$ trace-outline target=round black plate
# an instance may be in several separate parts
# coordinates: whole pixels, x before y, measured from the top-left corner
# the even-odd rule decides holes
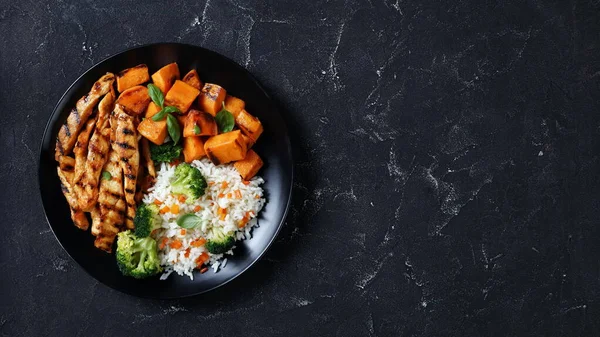
[[[216,288],[232,280],[254,264],[265,252],[274,240],[282,225],[290,203],[293,175],[293,165],[290,142],[286,126],[275,105],[265,91],[249,72],[231,60],[215,52],[200,47],[184,44],[166,43],[148,45],[131,49],[108,58],[89,69],[74,82],[58,102],[47,124],[43,137],[40,152],[39,175],[40,192],[47,219],[57,239],[69,255],[86,271],[99,281],[112,288],[132,295],[154,298],[175,298],[196,295]],[[141,281],[122,276],[116,265],[114,254],[108,254],[94,247],[92,233],[79,230],[72,223],[67,203],[61,192],[59,180],[56,171],[57,164],[54,160],[55,138],[60,127],[65,121],[69,111],[80,97],[87,93],[98,78],[107,72],[116,72],[143,63],[148,65],[151,73],[170,62],[177,62],[182,75],[194,67],[204,82],[215,83],[227,88],[227,92],[246,101],[246,109],[260,119],[264,127],[264,132],[254,148],[266,163],[259,174],[266,180],[264,186],[267,202],[259,216],[259,227],[253,230],[253,238],[238,243],[234,256],[228,258],[227,266],[216,274],[210,270],[203,274],[196,272],[193,281],[186,276],[172,275],[163,282],[157,277]]]

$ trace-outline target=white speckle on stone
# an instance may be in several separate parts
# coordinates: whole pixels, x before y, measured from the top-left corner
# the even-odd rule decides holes
[[[540,157],[544,155],[543,151],[539,151],[538,156],[540,156]]]

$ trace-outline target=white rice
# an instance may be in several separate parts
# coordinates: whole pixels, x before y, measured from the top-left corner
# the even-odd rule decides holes
[[[193,279],[193,272],[198,266],[196,261],[200,255],[206,252],[209,256],[209,260],[206,264],[216,272],[221,268],[225,267],[227,260],[224,255],[233,255],[233,250],[228,251],[224,254],[210,254],[204,246],[194,247],[190,244],[198,238],[211,239],[212,234],[210,229],[214,227],[221,227],[227,232],[234,231],[236,240],[251,239],[251,228],[257,225],[257,216],[265,202],[261,185],[265,181],[259,177],[252,178],[246,186],[237,170],[231,164],[215,166],[207,159],[201,159],[190,163],[201,171],[208,184],[205,193],[202,197],[190,204],[178,200],[176,195],[171,195],[170,181],[175,171],[175,167],[163,163],[157,173],[156,183],[143,198],[144,203],[153,203],[157,200],[161,202],[159,208],[179,206],[179,214],[160,212],[163,222],[160,229],[151,234],[159,244],[159,257],[164,270],[161,280],[165,279],[173,272],[182,275],[187,275]],[[178,217],[188,213],[193,213],[205,220],[201,226],[183,231],[176,223]],[[168,244],[178,239],[182,244],[181,248],[174,249]],[[222,221],[218,214],[219,207],[228,211]],[[249,221],[244,225],[242,220],[247,214]],[[241,198],[236,198],[236,189],[240,192]],[[197,205],[199,210],[195,212]],[[237,226],[241,223],[242,227]]]

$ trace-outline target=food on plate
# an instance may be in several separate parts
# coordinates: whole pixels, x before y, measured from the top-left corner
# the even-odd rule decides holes
[[[242,137],[241,131],[236,130],[217,135],[210,138],[205,142],[204,147],[206,153],[209,159],[215,164],[225,164],[230,162],[244,159],[246,155],[247,149],[246,143]]]
[[[235,121],[238,126],[246,136],[250,137],[254,142],[259,138],[263,131],[262,123],[255,117],[250,114],[245,110],[241,110],[235,119]]]
[[[114,75],[109,72],[94,83],[90,92],[77,101],[76,105],[69,114],[66,121],[59,131],[56,142],[56,153],[55,158],[58,160],[59,155],[69,155],[74,147],[78,135],[92,113],[101,97],[105,95],[111,90],[114,80]]]
[[[117,91],[120,93],[132,87],[148,82],[150,79],[148,67],[144,64],[141,64],[134,67],[123,70],[117,74],[116,78],[117,80]]]
[[[219,112],[227,94],[225,89],[219,85],[210,83],[206,83],[203,87],[199,96],[199,104],[200,110],[207,112],[214,116]]]
[[[152,80],[154,84],[159,88],[162,93],[167,93],[170,89],[174,82],[180,78],[180,74],[179,69],[177,63],[171,63],[166,65],[160,69],[152,75]]]
[[[184,137],[183,144],[183,149],[184,161],[187,163],[191,163],[192,161],[200,159],[206,155],[204,148],[204,144],[202,140],[202,137],[198,136],[190,136],[188,137]]]
[[[143,86],[134,86],[122,92],[119,96],[116,102],[119,106],[129,114],[135,116],[142,114],[146,109],[151,99],[148,92],[147,88]]]
[[[183,77],[182,81],[195,88],[199,90],[201,89],[203,84],[202,83],[196,70],[192,69]]]
[[[248,180],[255,176],[262,167],[263,163],[262,159],[259,157],[257,153],[252,150],[248,150],[248,151],[244,159],[238,161],[234,163],[234,166],[244,180]]]
[[[149,237],[136,237],[130,230],[118,233],[118,237],[116,256],[117,263],[120,270],[124,275],[140,279],[146,278],[160,273],[162,269],[160,265],[157,253],[157,244],[155,240]]]
[[[172,272],[194,278],[194,269],[204,274],[210,267],[216,272],[227,264],[227,255],[232,255],[237,241],[251,238],[251,229],[258,224],[257,217],[266,202],[262,187],[263,179],[257,176],[264,162],[252,148],[264,130],[259,120],[247,111],[244,100],[228,94],[226,89],[218,84],[203,83],[196,69],[190,69],[181,80],[178,63],[170,63],[150,74],[150,70],[144,63],[113,74],[109,72],[96,81],[89,92],[76,103],[57,135],[55,158],[58,164],[57,174],[75,226],[84,231],[91,227],[95,247],[111,254],[116,239],[116,262],[123,275],[140,279],[162,274],[161,279],[166,279]]]
[[[188,84],[180,80],[176,80],[165,96],[164,101],[166,105],[176,107],[182,114],[187,112],[199,93],[199,90]]]
[[[242,100],[236,97],[229,95],[227,95],[225,99],[224,104],[225,109],[229,111],[233,116],[235,118],[237,118],[237,116],[244,108],[245,110],[245,102]]]
[[[214,117],[210,114],[205,112],[192,109],[187,115],[184,122],[183,137],[202,136],[213,136],[218,134],[218,127]]]

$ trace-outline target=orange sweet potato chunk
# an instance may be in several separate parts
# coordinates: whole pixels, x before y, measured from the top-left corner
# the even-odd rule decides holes
[[[192,136],[190,137],[183,137],[183,150],[184,158],[185,162],[190,163],[194,160],[200,159],[205,156],[204,144],[200,136]]]
[[[206,83],[203,87],[200,94],[198,101],[200,109],[204,111],[209,113],[214,116],[222,109],[222,105],[225,99],[226,95],[226,90],[222,87],[216,84]]]
[[[174,82],[180,78],[180,74],[179,69],[177,63],[170,63],[160,69],[152,75],[152,79],[154,83],[163,93],[167,93],[170,89]]]
[[[154,121],[150,118],[145,118],[147,119],[142,120],[138,126],[138,131],[142,136],[146,138],[150,141],[157,145],[162,145],[167,135],[167,128],[166,119],[159,121]]]
[[[243,133],[242,132],[242,137],[246,143],[247,149],[250,149],[255,143],[255,142],[252,138],[248,136]]]
[[[117,88],[118,92],[122,92],[132,87],[148,82],[150,79],[148,68],[145,64],[141,64],[134,67],[126,69],[118,73],[116,77],[117,83]]]
[[[246,135],[251,138],[255,143],[263,131],[263,127],[260,121],[255,117],[250,114],[245,110],[241,110],[235,119],[235,121],[238,126],[244,133]]]
[[[156,114],[161,111],[161,108],[153,102],[150,102],[146,110],[145,114],[145,118],[150,118]]]
[[[192,69],[183,77],[182,81],[199,90],[201,89],[203,84],[202,83],[196,70]]]
[[[218,127],[215,120],[213,116],[205,112],[192,109],[186,117],[183,130],[183,137],[198,136],[213,136],[218,134]],[[197,125],[199,131],[197,134],[195,131]]]
[[[260,169],[263,165],[263,161],[258,155],[257,153],[252,150],[249,150],[246,155],[246,156],[243,160],[235,161],[234,166],[240,174],[243,180],[249,180],[257,174]]]
[[[139,115],[145,112],[146,109],[151,100],[146,87],[137,85],[126,90],[121,93],[116,101],[116,104],[120,104],[128,114],[135,116]]]
[[[200,92],[199,90],[182,81],[177,80],[170,89],[167,93],[165,97],[165,106],[175,106],[180,110],[182,114],[186,113]]]
[[[237,161],[245,158],[247,150],[246,144],[239,129],[234,131],[233,131],[217,135],[210,138],[204,143],[204,149],[209,159],[216,165],[228,163],[233,161]]]
[[[227,110],[236,118],[239,113],[243,110],[245,109],[245,102],[242,100],[236,97],[229,95],[227,95],[224,102],[225,102],[225,109]]]

